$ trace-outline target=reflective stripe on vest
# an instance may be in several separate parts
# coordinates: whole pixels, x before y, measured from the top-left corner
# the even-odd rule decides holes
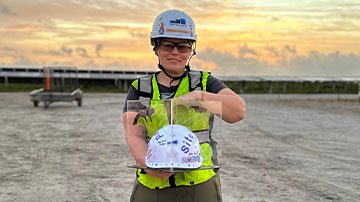
[[[145,125],[147,128],[147,135],[150,139],[155,132],[164,126],[169,125],[168,114],[166,108],[160,98],[160,92],[157,83],[156,74],[150,76],[146,76],[138,79],[136,83],[136,87],[134,86],[135,82],[133,82],[133,86],[138,90],[140,100],[153,100],[150,107],[155,111],[154,116],[148,117],[142,117],[138,120],[138,124]],[[203,158],[203,166],[212,166],[217,163],[216,146],[216,142],[211,139],[209,131],[209,120],[210,116],[209,112],[203,113],[198,113],[193,110],[186,110],[186,113],[182,114],[174,119],[174,123],[186,126],[198,136],[201,146]],[[206,72],[190,71],[188,75],[182,79],[175,94],[175,98],[194,90],[201,90],[206,91],[206,83],[209,74]],[[207,181],[216,174],[212,169],[207,170],[203,170],[189,171],[181,173],[175,173],[174,177],[176,186],[186,185],[188,186],[198,184]],[[140,169],[137,172],[139,181],[150,189],[171,187],[169,179],[163,179],[142,173]],[[181,106],[175,106],[178,107],[177,111],[185,111],[181,110]],[[189,122],[189,117],[192,117],[192,121]]]

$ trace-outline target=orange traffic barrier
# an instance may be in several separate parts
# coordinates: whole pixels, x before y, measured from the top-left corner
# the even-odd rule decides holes
[[[46,75],[46,89],[45,87],[46,91],[51,91],[51,83],[50,76],[50,72],[47,72]]]

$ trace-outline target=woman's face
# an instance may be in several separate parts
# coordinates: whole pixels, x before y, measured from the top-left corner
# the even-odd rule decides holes
[[[175,76],[183,73],[185,69],[185,66],[192,52],[192,47],[188,42],[188,40],[184,39],[164,38],[160,43],[157,49],[156,48],[157,53],[160,63],[165,69],[168,73],[172,74]]]

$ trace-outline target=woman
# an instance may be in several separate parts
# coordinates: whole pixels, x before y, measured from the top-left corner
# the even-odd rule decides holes
[[[176,10],[170,10],[162,13],[155,19],[151,34],[151,42],[154,51],[159,61],[158,67],[162,70],[153,75],[143,77],[134,81],[128,92],[127,100],[158,99],[176,99],[198,100],[205,101],[209,100],[222,102],[222,119],[229,123],[234,123],[242,120],[245,116],[245,101],[227,87],[220,81],[206,72],[203,72],[190,70],[189,62],[192,56],[195,55],[195,47],[196,40],[195,25],[193,21],[186,13]],[[131,202],[190,201],[197,201],[216,202],[221,201],[220,184],[219,173],[215,170],[192,171],[180,173],[163,172],[145,169],[146,170],[138,169],[137,176],[131,198]],[[127,111],[127,105],[125,104],[123,117],[127,143],[134,158],[139,165],[146,167],[145,158],[147,151],[147,138],[151,138],[153,134],[146,130],[146,127],[138,127],[132,124],[138,113]]]

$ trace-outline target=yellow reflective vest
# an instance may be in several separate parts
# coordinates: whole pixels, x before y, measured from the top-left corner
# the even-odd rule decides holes
[[[132,83],[132,85],[138,91],[140,100],[151,100],[151,104],[150,106],[152,113],[147,116],[142,117],[137,120],[137,124],[144,125],[147,130],[147,138],[151,138],[160,128],[170,124],[168,118],[169,116],[163,101],[160,100],[160,92],[158,87],[158,83],[156,78],[156,74],[139,78]],[[215,173],[212,169],[188,171],[179,173],[176,173],[168,179],[162,179],[148,174],[139,168],[137,171],[138,180],[145,186],[151,189],[162,189],[167,187],[186,186],[195,185],[206,181],[213,177]],[[211,116],[209,112],[196,112],[195,109],[189,109],[182,106],[175,106],[176,116],[174,116],[173,123],[185,126],[196,134],[197,131],[205,132],[209,136],[210,136],[209,127],[209,120]],[[179,86],[173,98],[175,98],[194,90],[199,90],[206,91],[206,85],[209,74],[210,73],[197,71],[190,71],[180,82]],[[202,150],[203,162],[202,166],[213,166],[215,161],[217,162],[216,155],[212,155],[216,150],[216,143],[208,136],[207,141],[200,142],[200,146]]]

